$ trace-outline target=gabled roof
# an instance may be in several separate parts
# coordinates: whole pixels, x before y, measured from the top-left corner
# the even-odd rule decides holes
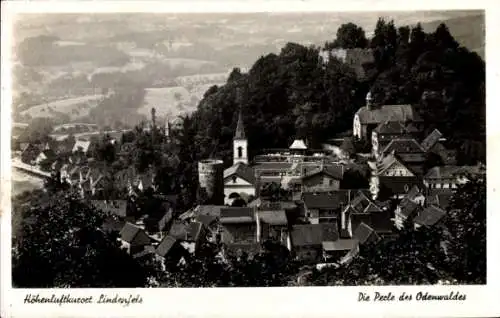
[[[129,243],[133,243],[136,245],[146,245],[150,243],[151,241],[149,237],[147,235],[144,230],[135,225],[131,223],[127,222],[124,226],[120,232],[120,236],[122,240]]]
[[[374,130],[376,132],[380,134],[388,134],[401,135],[406,133],[406,129],[404,125],[400,122],[396,121],[385,121],[377,126]]]
[[[294,225],[292,229],[291,236],[292,244],[295,246],[302,246],[321,245],[323,241],[334,241],[338,239],[338,231],[336,223],[323,223],[319,224],[308,224]]]
[[[217,216],[209,215],[198,215],[197,217],[196,215],[196,220],[206,226],[210,226],[216,222],[218,218]]]
[[[332,241],[326,241],[322,242],[322,244],[323,250],[328,251],[349,251],[355,248],[359,245],[359,241],[356,239],[338,239],[340,240]]]
[[[439,130],[435,129],[422,141],[421,145],[422,149],[427,152],[428,151],[437,143],[442,136],[442,134]]]
[[[422,187],[421,181],[417,178],[412,176],[408,177],[400,176],[379,176],[379,183],[381,188],[383,187],[390,191],[395,195],[404,194],[410,191],[410,189],[414,186]]]
[[[424,209],[418,213],[418,214],[414,219],[414,223],[421,225],[428,226],[432,226],[439,222],[446,214],[446,212],[442,209],[438,207],[434,206],[429,206]]]
[[[415,112],[414,108],[410,105],[385,105],[378,107],[373,107],[369,109],[365,106],[360,108],[356,113],[358,116],[361,124],[379,124],[388,120],[393,121],[405,122],[412,121],[421,121],[420,116]]]
[[[186,224],[176,220],[174,220],[169,229],[168,234],[169,235],[176,238],[176,239],[185,240],[187,236],[187,228]]]
[[[360,244],[366,244],[364,243],[369,242],[372,240],[378,240],[379,238],[375,230],[363,222],[361,222],[357,228],[355,230],[352,237],[358,240]]]
[[[283,210],[280,210],[276,211],[260,211],[259,213],[259,217],[262,222],[265,223],[272,225],[287,225],[288,223],[286,215],[286,212]]]
[[[351,200],[350,205],[353,210],[352,212],[357,213],[366,213],[365,211],[369,206],[371,204],[371,200],[369,196],[368,196],[364,193],[360,191],[361,192],[358,192],[356,196]]]
[[[262,162],[253,166],[254,170],[270,170],[277,171],[275,170],[282,171],[287,171],[291,169],[292,167],[292,163],[288,162]]]
[[[392,139],[390,143],[384,148],[383,153],[389,153],[394,152],[395,154],[404,153],[423,153],[424,151],[416,140],[412,138],[407,138],[403,139],[397,138],[399,139]]]
[[[309,179],[309,178],[317,175],[322,174],[326,175],[334,179],[338,180],[342,180],[343,178],[343,170],[344,170],[342,165],[326,165],[324,166],[309,172],[303,177],[303,180]]]
[[[306,150],[307,148],[304,141],[301,139],[295,139],[291,145],[290,145],[289,149],[296,150]]]
[[[79,150],[81,147],[81,149],[85,154],[88,150],[91,142],[90,141],[82,140],[76,140],[76,141],[73,147],[72,151],[75,152]]]
[[[255,178],[254,171],[251,167],[241,162],[239,162],[234,165],[224,170],[224,179],[234,176],[235,176],[239,177],[253,185],[255,184]]]
[[[417,203],[411,200],[405,199],[403,199],[400,204],[401,214],[405,216],[405,217],[409,217],[414,214],[417,210],[421,209],[421,206]]]
[[[199,222],[191,222],[187,227],[187,240],[196,242],[197,240],[198,242],[199,236],[200,236],[203,224]]]
[[[254,209],[253,208],[245,207],[226,207],[221,209],[221,213],[220,216],[221,218],[232,217],[249,216],[253,217],[254,213]]]
[[[373,213],[380,212],[383,210],[371,201],[366,208],[365,207],[364,213]]]
[[[340,193],[335,193],[324,192],[320,193],[303,193],[302,199],[307,209],[337,209],[342,207],[342,206],[347,204]]]
[[[156,254],[160,256],[165,257],[172,248],[177,241],[177,239],[176,238],[169,235],[166,235],[157,247],[155,251]]]

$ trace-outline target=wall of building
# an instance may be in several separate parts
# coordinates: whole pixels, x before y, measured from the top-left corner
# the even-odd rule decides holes
[[[223,233],[224,238],[223,239],[225,242],[227,238],[230,238],[228,243],[253,243],[257,242],[257,230],[256,225],[253,221],[252,223],[234,224],[224,224],[223,226],[225,230]]]
[[[382,173],[381,176],[414,176],[412,172],[408,170],[405,166],[397,162],[396,162]]]
[[[303,188],[305,192],[324,191],[334,191],[340,189],[340,181],[323,174],[320,174],[313,176],[303,180]]]

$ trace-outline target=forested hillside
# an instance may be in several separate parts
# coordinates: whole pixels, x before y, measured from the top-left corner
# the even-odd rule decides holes
[[[188,122],[192,122],[191,130],[194,140],[192,152],[198,157],[219,156],[229,161],[238,108],[242,110],[245,119],[250,152],[254,154],[265,148],[288,146],[290,141],[297,136],[306,137],[313,147],[337,134],[350,129],[354,112],[363,105],[366,93],[371,89],[377,102],[386,104],[407,103],[415,105],[426,121],[427,129],[439,128],[450,140],[451,145],[459,149],[459,163],[471,163],[485,159],[485,63],[478,55],[459,45],[445,25],[441,23],[432,33],[425,33],[421,25],[396,28],[393,22],[378,19],[373,39],[345,44],[351,39],[364,35],[355,24],[339,28],[335,46],[366,47],[374,49],[375,63],[364,66],[368,75],[367,80],[359,81],[351,69],[338,60],[332,59],[324,65],[317,54],[321,48],[304,46],[294,43],[288,43],[279,54],[269,54],[258,59],[247,73],[241,74],[236,68],[225,85],[209,89]]]

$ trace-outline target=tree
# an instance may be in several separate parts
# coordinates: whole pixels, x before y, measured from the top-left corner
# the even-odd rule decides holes
[[[448,263],[452,272],[459,282],[465,284],[486,284],[486,184],[485,179],[469,176],[470,182],[460,186],[455,193],[450,201],[450,209],[446,218]]]
[[[350,159],[354,154],[355,156],[356,150],[354,144],[353,137],[345,137],[340,147],[340,148]]]
[[[341,48],[345,49],[362,48],[366,48],[368,41],[366,38],[365,31],[360,27],[353,23],[347,23],[340,26],[337,31],[336,38],[333,43],[326,45],[327,49],[330,48]]]
[[[452,280],[447,272],[441,245],[442,235],[440,228],[428,228],[414,229],[412,222],[407,222],[396,239],[382,241],[377,243],[373,243],[360,247],[360,254],[349,264],[339,269],[327,269],[321,272],[313,274],[312,283],[316,285],[370,285],[435,284],[444,279]]]
[[[145,287],[149,276],[153,274],[149,268],[142,266],[124,251],[117,240],[117,233],[109,233],[104,231],[102,227],[105,215],[101,212],[85,204],[75,195],[62,191],[51,194],[50,200],[42,201],[32,201],[31,208],[14,207],[22,216],[22,222],[12,248],[12,264],[13,286],[27,288],[80,287]]]
[[[243,198],[239,197],[237,198],[235,198],[231,204],[231,206],[236,207],[242,207],[246,206],[247,203],[246,202]]]

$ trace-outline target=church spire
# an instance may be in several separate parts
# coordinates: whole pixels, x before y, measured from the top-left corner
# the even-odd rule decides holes
[[[238,139],[242,140],[247,138],[246,137],[244,127],[242,114],[241,109],[240,109],[238,117],[238,121],[237,123],[235,135],[234,139]]]

